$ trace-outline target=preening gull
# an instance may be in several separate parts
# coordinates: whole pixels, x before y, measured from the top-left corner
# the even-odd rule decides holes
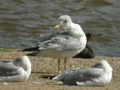
[[[63,33],[56,35],[54,35],[46,40],[45,40],[41,42],[36,46],[31,48],[24,49],[23,51],[29,51],[33,48],[36,52],[34,52],[31,54],[28,55],[38,55],[48,57],[55,57],[59,58],[64,57],[62,58],[68,57],[72,57],[76,55],[76,54],[80,52],[85,48],[86,44],[87,41],[86,36],[79,24],[77,24],[73,23],[70,16],[66,15],[63,15],[58,18],[58,25],[56,25],[55,29],[60,29],[64,31],[65,32],[63,35]],[[35,49],[36,47],[37,49],[37,50]]]
[[[110,82],[112,78],[112,68],[106,60],[103,60],[90,67],[82,68],[77,69],[69,70],[63,72],[57,76],[52,79],[54,80],[58,80],[63,82],[63,84],[68,85],[78,85],[82,86],[97,85],[105,85],[109,83],[110,83]]]
[[[26,56],[22,56],[13,61],[0,61],[0,81],[24,81],[28,79],[31,73],[31,63],[28,57]]]
[[[85,48],[87,40],[85,34],[80,26],[80,25],[73,23],[70,16],[66,15],[63,15],[59,17],[58,20],[59,23],[58,24],[55,28],[57,29],[61,28],[60,29],[65,31],[67,33],[65,34],[53,35],[53,37],[47,39],[47,40],[40,42],[39,43],[37,46],[34,46],[38,48],[37,53],[36,51],[36,55],[39,54],[41,56],[46,56],[50,57],[48,56],[59,57],[67,57],[65,56],[69,57],[67,56],[71,57],[75,55],[80,52]],[[29,51],[29,48],[25,49],[22,51]]]
[[[83,51],[72,57],[75,58],[94,58],[95,56],[95,52],[93,48],[89,43],[89,41],[94,40],[94,36],[90,33],[86,33],[87,41],[87,42],[86,46]]]

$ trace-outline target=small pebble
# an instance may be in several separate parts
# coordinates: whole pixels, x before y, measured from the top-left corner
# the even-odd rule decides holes
[[[7,82],[3,82],[3,85],[8,85],[8,83]]]
[[[40,84],[40,82],[38,81],[33,81],[32,84]]]

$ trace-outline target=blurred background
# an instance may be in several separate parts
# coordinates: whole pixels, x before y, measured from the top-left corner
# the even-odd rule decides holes
[[[56,23],[56,20],[60,15],[67,14],[71,16],[73,21],[76,23],[80,24],[86,33],[87,32],[94,34],[95,38],[95,40],[90,43],[96,51],[96,55],[101,56],[120,56],[120,0],[0,0],[0,48],[17,48],[21,49],[35,45],[40,39],[40,35],[46,35],[49,33],[55,32],[53,28]]]

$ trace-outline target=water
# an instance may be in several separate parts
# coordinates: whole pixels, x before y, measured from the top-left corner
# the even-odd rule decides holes
[[[36,42],[40,40],[39,35],[42,35],[53,32],[53,27],[56,23],[56,18],[61,15],[63,14],[67,14],[71,16],[74,22],[79,23],[83,28],[85,32],[89,32],[94,34],[95,36],[95,41],[91,42],[91,45],[95,48],[97,55],[102,56],[120,56],[120,36],[120,1],[118,0],[0,0],[0,47],[3,48],[23,48],[35,45]]]

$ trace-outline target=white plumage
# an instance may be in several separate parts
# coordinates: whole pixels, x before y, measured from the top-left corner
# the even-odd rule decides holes
[[[31,63],[28,57],[26,56],[22,56],[18,58],[14,61],[0,61],[0,81],[24,81],[28,79],[31,74]]]

